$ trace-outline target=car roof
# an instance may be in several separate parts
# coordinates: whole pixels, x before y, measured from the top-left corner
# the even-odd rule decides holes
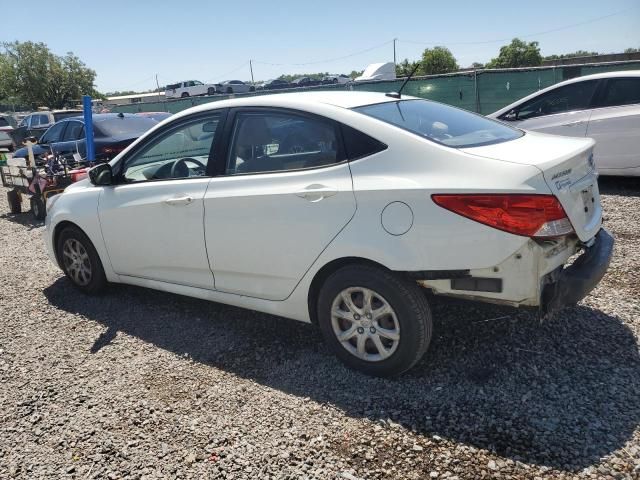
[[[135,117],[140,118],[140,116],[136,114],[132,113],[102,113],[100,114],[92,114],[92,120],[95,122],[117,117],[124,118]],[[80,121],[84,122],[84,116],[74,116],[72,117],[67,117],[55,123],[57,123],[72,121]]]
[[[498,116],[508,111],[518,105],[541,94],[559,87],[590,80],[629,77],[640,77],[640,70],[620,70],[622,71],[606,72],[600,73],[576,77],[565,81],[556,83],[545,88],[532,93],[511,103],[500,109],[490,114],[491,117]]]
[[[374,92],[332,91],[320,91],[318,92],[299,92],[263,95],[240,98],[229,99],[203,104],[180,112],[176,117],[189,113],[201,112],[220,108],[247,107],[277,107],[298,108],[302,110],[311,105],[319,103],[349,109],[366,105],[397,101],[395,98],[387,97],[384,93]],[[417,98],[403,95],[402,99],[415,99]]]

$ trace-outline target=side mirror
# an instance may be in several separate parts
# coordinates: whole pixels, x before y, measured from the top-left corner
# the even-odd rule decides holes
[[[111,166],[109,163],[103,163],[91,168],[88,172],[89,178],[91,183],[96,186],[103,186],[112,185],[113,181],[113,178]]]

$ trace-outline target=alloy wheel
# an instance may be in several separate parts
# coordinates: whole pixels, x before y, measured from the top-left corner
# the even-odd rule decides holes
[[[378,293],[368,288],[362,287],[351,287],[343,290],[334,299],[331,310],[331,321],[334,334],[340,343],[349,353],[362,360],[369,362],[379,362],[388,358],[397,350],[400,339],[400,326],[395,312],[389,303]]]
[[[63,260],[66,271],[75,283],[80,286],[86,286],[90,283],[92,276],[92,268],[88,252],[82,244],[76,238],[69,238],[64,242],[62,251],[63,255]]]

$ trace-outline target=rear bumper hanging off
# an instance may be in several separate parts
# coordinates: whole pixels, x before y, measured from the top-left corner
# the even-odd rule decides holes
[[[542,292],[542,297],[540,307],[541,314],[545,315],[577,303],[581,300],[601,281],[609,266],[613,254],[614,238],[606,229],[602,228],[595,236],[595,240],[590,247],[585,247],[584,252],[570,265],[552,272],[548,276],[551,281],[546,284]]]

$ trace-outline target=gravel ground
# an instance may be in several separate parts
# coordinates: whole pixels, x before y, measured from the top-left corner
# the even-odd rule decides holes
[[[431,348],[418,367],[396,380],[372,379],[343,368],[323,345],[315,327],[235,308],[132,287],[112,285],[106,294],[94,298],[78,294],[46,258],[41,239],[42,226],[29,215],[8,216],[4,188],[0,192],[0,478],[315,478],[319,479],[640,478],[640,217],[640,180],[603,179],[602,186],[607,226],[617,237],[615,257],[606,279],[583,303],[541,324],[506,308],[433,298],[435,333]]]

